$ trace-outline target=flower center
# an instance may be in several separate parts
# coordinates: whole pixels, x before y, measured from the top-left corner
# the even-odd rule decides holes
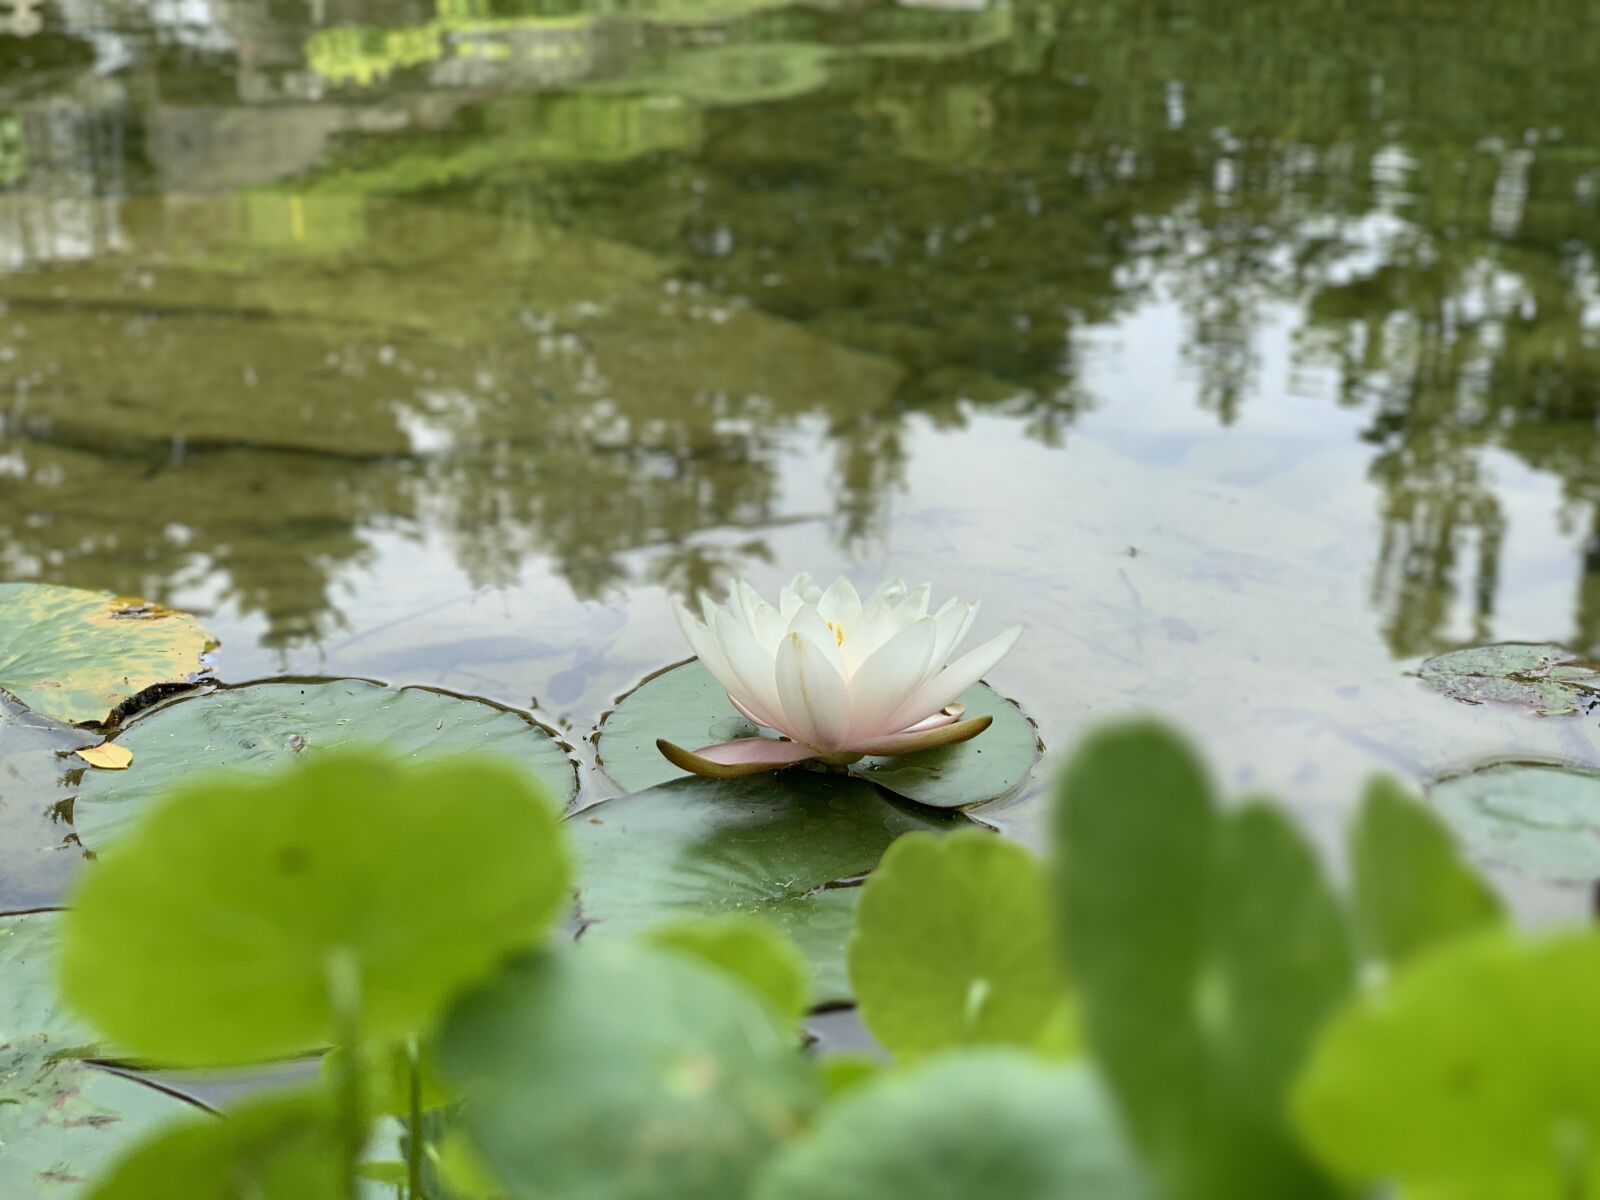
[[[834,634],[836,645],[842,645],[845,637],[845,632],[842,623],[831,621],[827,621],[827,626]]]

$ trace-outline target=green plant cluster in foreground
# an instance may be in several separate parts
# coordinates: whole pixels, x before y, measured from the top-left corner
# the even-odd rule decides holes
[[[235,1197],[300,1200],[392,1193],[455,1200],[507,1197],[835,1200],[960,1197],[1239,1200],[1398,1194],[1410,1200],[1571,1200],[1600,1191],[1600,932],[1519,935],[1430,812],[1386,780],[1372,783],[1351,832],[1352,894],[1341,899],[1285,814],[1263,803],[1222,806],[1195,754],[1166,727],[1135,721],[1090,736],[1060,778],[1052,859],[979,830],[900,837],[865,885],[849,950],[850,983],[886,1058],[809,1053],[801,1042],[808,981],[801,955],[774,927],[736,912],[600,940],[551,937],[570,896],[568,835],[525,773],[461,759],[401,768],[385,758],[332,753],[265,775],[221,777],[179,788],[84,873],[62,931],[61,976],[68,1002],[131,1059],[193,1067],[253,1062],[329,1047],[320,1085],[254,1100],[219,1119],[195,1116],[132,1147],[90,1194],[97,1200]]]

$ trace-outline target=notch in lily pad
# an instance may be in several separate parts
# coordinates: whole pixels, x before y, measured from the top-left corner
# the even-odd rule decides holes
[[[1504,643],[1455,650],[1426,660],[1419,669],[1418,676],[1434,690],[1470,705],[1492,703],[1521,707],[1539,716],[1559,716],[1591,712],[1600,706],[1600,665],[1563,646],[1546,643]]]

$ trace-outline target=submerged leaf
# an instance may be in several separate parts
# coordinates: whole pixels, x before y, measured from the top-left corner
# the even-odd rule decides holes
[[[1473,705],[1492,702],[1522,706],[1539,715],[1562,715],[1591,710],[1600,704],[1600,664],[1591,663],[1564,647],[1552,644],[1504,643],[1449,652],[1424,661],[1419,671],[1420,677],[1438,692]]]
[[[217,644],[192,616],[143,601],[116,597],[110,594],[41,584],[0,584],[0,686],[35,712],[70,723],[108,723],[119,707],[152,687],[190,683],[207,670],[202,656]]]
[[[1430,801],[1480,864],[1550,883],[1587,886],[1600,878],[1600,771],[1538,763],[1500,763],[1438,781],[1431,790]]]
[[[754,915],[774,922],[800,946],[810,966],[813,1003],[831,1003],[849,998],[843,962],[860,888],[829,886],[869,872],[896,837],[911,830],[944,830],[965,824],[965,818],[916,811],[893,803],[865,782],[844,776],[793,772],[728,781],[685,779],[592,806],[570,817],[567,824],[578,860],[579,910],[585,925],[583,940],[635,933],[669,920],[729,913]]]
[[[753,1174],[780,1142],[795,1133],[814,1101],[815,1088],[786,1024],[775,1020],[760,1000],[723,973],[667,951],[621,942],[579,950],[541,953],[515,963],[457,1003],[439,1033],[440,1066],[463,1094],[479,1100],[462,1107],[461,1123],[488,1166],[514,1196],[558,1196],[566,1200],[745,1200]]]
[[[266,776],[243,773],[210,775],[180,788],[80,877],[64,933],[62,984],[72,1005],[133,1054],[169,1065],[221,1065],[299,1053],[332,1042],[339,1022],[332,972],[354,974],[363,1035],[379,1041],[429,1028],[445,999],[510,952],[536,943],[567,901],[568,870],[558,824],[548,802],[525,773],[502,763],[450,760],[413,764],[349,752],[323,755]]]
[[[120,777],[88,773],[73,807],[73,825],[82,843],[98,850],[118,836],[155,801],[198,771],[239,768],[262,772],[343,748],[377,745],[410,761],[442,754],[498,755],[513,760],[530,771],[560,804],[569,801],[576,790],[575,770],[560,741],[520,713],[487,702],[416,687],[393,689],[366,680],[348,679],[317,682],[267,682],[228,688],[166,704],[135,719],[108,744],[134,752],[138,766]]]

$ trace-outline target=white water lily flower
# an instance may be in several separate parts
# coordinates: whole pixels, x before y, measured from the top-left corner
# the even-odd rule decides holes
[[[964,719],[958,699],[1010,651],[1022,630],[1016,627],[952,659],[972,624],[978,606],[951,599],[934,612],[929,611],[930,585],[910,590],[898,579],[882,586],[863,601],[849,582],[841,577],[824,591],[802,572],[784,589],[776,609],[740,580],[722,607],[701,596],[703,621],[678,602],[673,605],[684,636],[743,716],[790,739],[751,737],[689,751],[663,740],[657,746],[674,765],[700,775],[725,778],[781,768],[814,759],[841,765],[867,755],[894,755],[954,744],[980,734],[993,718]]]

